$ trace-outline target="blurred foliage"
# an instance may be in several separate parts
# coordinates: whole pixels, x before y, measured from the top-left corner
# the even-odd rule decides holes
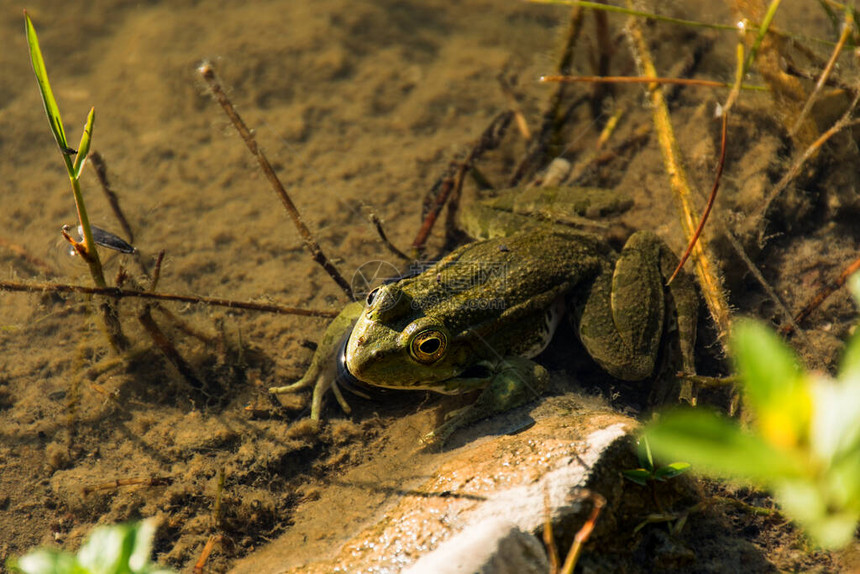
[[[37,549],[19,559],[10,561],[7,565],[10,571],[28,574],[173,574],[172,570],[162,568],[150,562],[152,542],[156,527],[152,519],[139,522],[100,527],[93,530],[89,538],[76,554],[45,548]]]
[[[815,543],[825,548],[839,548],[851,543],[860,520],[860,332],[853,335],[847,345],[841,365],[835,378],[802,369],[796,356],[771,330],[756,322],[742,319],[734,328],[731,344],[738,374],[743,384],[745,404],[752,420],[746,428],[716,413],[701,409],[680,409],[666,413],[645,429],[644,434],[656,456],[670,460],[681,459],[690,461],[698,472],[719,477],[745,480],[771,492],[782,511],[802,528]],[[849,281],[855,297],[860,302],[860,274]]]

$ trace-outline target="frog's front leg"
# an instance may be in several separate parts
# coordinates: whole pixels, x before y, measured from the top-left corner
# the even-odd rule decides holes
[[[449,383],[451,387],[461,392],[472,390],[483,389],[475,402],[468,406],[448,414],[444,423],[422,437],[421,443],[425,445],[442,444],[456,430],[471,423],[515,408],[539,397],[547,385],[549,378],[548,372],[540,365],[524,358],[515,356],[503,359],[494,368],[494,373],[491,377],[482,379],[452,379]]]
[[[662,240],[652,233],[643,231],[633,234],[623,248],[613,270],[608,269],[599,275],[579,312],[579,335],[587,351],[603,369],[616,378],[632,381],[645,379],[653,374],[663,334],[666,309],[665,281],[678,261]],[[682,351],[685,368],[692,368],[692,342],[695,337],[695,326],[698,301],[691,281],[686,276],[669,288],[669,297],[675,304],[680,337],[684,343]]]
[[[343,398],[335,382],[336,374],[336,355],[344,338],[350,333],[355,323],[363,310],[364,306],[362,302],[355,302],[346,306],[343,310],[328,326],[312,357],[310,365],[302,378],[293,384],[280,387],[270,387],[269,392],[275,394],[292,393],[313,386],[314,388],[312,401],[311,420],[319,420],[324,396],[330,388],[334,391],[340,405],[348,414],[351,410]]]

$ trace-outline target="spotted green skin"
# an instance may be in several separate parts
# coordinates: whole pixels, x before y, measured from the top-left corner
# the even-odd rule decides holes
[[[448,394],[482,391],[475,403],[424,437],[425,443],[443,441],[455,429],[467,423],[519,405],[539,395],[549,379],[544,368],[530,360],[544,348],[562,315],[570,321],[590,356],[611,376],[635,382],[652,376],[664,333],[667,298],[678,312],[678,329],[687,338],[685,363],[691,363],[690,331],[694,329],[697,300],[690,279],[683,277],[667,290],[662,286],[678,260],[654,233],[635,232],[618,255],[596,235],[547,219],[548,208],[518,208],[509,196],[468,207],[461,224],[478,236],[504,234],[463,245],[419,275],[377,288],[362,307],[352,303],[329,327],[306,375],[297,383],[273,391],[286,392],[313,385],[315,389],[311,418],[319,418],[322,397],[332,385],[333,374],[325,375],[325,365],[343,335],[350,333],[345,355],[349,372],[369,386],[397,389],[425,389]],[[580,215],[567,216],[568,222]]]

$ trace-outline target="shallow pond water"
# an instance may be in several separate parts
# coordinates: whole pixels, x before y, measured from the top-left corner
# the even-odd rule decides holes
[[[34,21],[69,138],[76,142],[89,106],[96,108],[93,148],[106,159],[109,178],[134,233],[133,242],[150,270],[156,252],[165,250],[159,291],[268,302],[337,312],[347,298],[310,257],[264,177],[195,72],[202,60],[212,62],[244,120],[251,126],[321,246],[348,277],[372,260],[401,265],[383,248],[366,216],[371,211],[381,218],[391,242],[406,249],[420,226],[421,201],[452,160],[463,154],[508,102],[497,77],[508,77],[534,130],[554,86],[537,83],[539,75],[554,72],[569,13],[568,7],[493,1],[286,1],[70,2],[35,0],[24,6],[5,6],[0,19],[6,49],[0,52],[0,139],[2,195],[0,253],[3,280],[89,284],[85,266],[70,256],[58,230],[74,223],[74,206],[62,162],[51,137],[30,69],[20,7],[26,7]],[[410,460],[385,458],[391,441],[411,442],[434,420],[421,409],[425,395],[392,408],[360,403],[356,422],[343,421],[333,404],[328,413],[337,420],[318,435],[300,422],[301,406],[272,404],[264,388],[300,377],[326,320],[171,303],[153,313],[205,386],[195,392],[153,346],[137,320],[143,303],[122,302],[121,316],[134,349],[117,365],[83,297],[0,292],[0,561],[42,543],[75,547],[94,524],[156,515],[162,520],[155,550],[174,567],[193,565],[209,534],[222,531],[231,540],[210,561],[215,572],[290,529],[302,504],[328,494],[318,483],[375,456],[391,476],[412,476]],[[737,111],[724,181],[725,225],[739,223],[741,240],[793,311],[851,261],[855,248],[857,130],[835,138],[768,225],[752,220],[756,200],[780,178],[797,153],[782,121],[785,114],[766,94],[744,94]],[[632,136],[651,119],[641,87],[616,87],[601,109],[576,108],[561,153],[587,158],[607,114],[626,106],[616,138],[635,142],[612,160],[588,171],[582,183],[619,188],[636,202],[623,221],[626,228],[653,228],[680,252],[683,244],[656,138]],[[732,81],[735,34],[662,25],[648,26],[659,71],[669,75],[691,59],[696,77]],[[719,125],[710,118],[726,91],[686,87],[672,103],[673,120],[696,186],[708,190],[719,149]],[[795,341],[811,364],[831,366],[855,313],[846,295],[838,292],[808,324],[808,335]],[[719,240],[730,300],[738,311],[782,321],[768,297]],[[793,33],[835,40],[835,30],[816,2],[793,2],[778,14],[777,25]],[[513,127],[501,149],[489,154],[481,169],[499,186],[507,179],[527,147]],[[696,20],[732,24],[730,7],[689,2],[659,2],[659,12]],[[117,234],[121,231],[92,171],[82,181],[92,222]],[[637,74],[622,32],[625,17],[608,17],[612,75]],[[826,556],[812,558],[787,551],[796,535],[777,531],[772,540],[788,537],[766,556],[781,568],[831,564]],[[577,73],[590,75],[600,47],[590,12],[574,60]],[[360,514],[385,503],[386,494],[353,488],[335,511]],[[814,119],[826,130],[845,107],[836,97],[819,106]],[[123,267],[143,281],[134,259],[113,253],[105,257],[109,277]],[[169,485],[108,487],[106,480],[169,477]],[[328,533],[310,531],[305,537],[323,542],[295,549],[296,564],[320,551]],[[831,47],[801,40],[820,59],[797,64],[813,74]],[[211,511],[221,471],[226,477],[222,515],[216,524]],[[856,62],[842,57],[841,78],[856,85]],[[430,241],[431,252],[442,247],[440,231]],[[749,239],[765,228],[765,246]],[[406,414],[417,418],[392,426],[391,421]]]

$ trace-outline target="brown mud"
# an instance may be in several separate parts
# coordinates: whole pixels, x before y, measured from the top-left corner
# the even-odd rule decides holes
[[[254,161],[194,72],[203,59],[211,61],[320,243],[348,278],[364,263],[381,260],[399,264],[381,245],[366,217],[369,209],[381,218],[391,241],[406,250],[420,225],[421,200],[452,159],[463,153],[507,103],[496,76],[512,76],[533,130],[553,88],[535,79],[554,72],[569,9],[510,1],[264,1],[90,2],[35,1],[3,7],[0,22],[6,48],[0,52],[0,182],[0,263],[3,279],[89,283],[85,265],[70,257],[58,230],[74,221],[74,207],[63,166],[48,128],[30,68],[20,8],[27,8],[34,20],[70,141],[76,142],[89,106],[97,108],[93,147],[103,155],[144,261],[166,250],[158,290],[338,310],[347,299],[310,257]],[[120,312],[134,350],[117,364],[84,297],[0,292],[0,562],[44,543],[74,549],[94,525],[157,516],[161,520],[156,542],[158,559],[176,568],[190,569],[211,533],[225,536],[206,567],[218,572],[288,531],[295,542],[294,565],[337,548],[340,525],[361,520],[398,496],[398,490],[361,485],[403,483],[426,472],[412,448],[447,403],[420,393],[377,404],[353,398],[354,415],[345,419],[332,400],[319,433],[295,398],[275,405],[264,390],[300,377],[326,320],[170,304],[165,306],[204,336],[190,336],[159,311],[153,312],[204,385],[195,391],[153,346],[136,319],[144,304],[124,300]],[[764,93],[743,93],[729,124],[730,145],[716,222],[734,232],[788,309],[795,312],[857,256],[858,127],[833,137],[763,217],[756,210],[799,152],[800,141],[787,136],[786,111]],[[710,545],[715,529],[732,531],[744,545],[715,551],[695,571],[721,572],[720,553],[752,552],[754,571],[838,571],[842,557],[816,553],[784,519],[715,510],[699,523],[693,517],[682,544],[693,549]],[[626,229],[652,228],[680,252],[684,242],[654,133],[607,163],[587,171],[578,184],[617,188],[636,203],[623,217]],[[719,150],[719,123],[711,118],[728,91],[685,87],[671,101],[672,120],[695,185],[704,194],[710,187]],[[697,55],[693,76],[729,82],[734,76],[736,35],[661,24],[646,26],[658,69],[669,76],[677,63]],[[844,290],[836,293],[803,324],[804,333],[791,339],[811,367],[832,369],[857,312]],[[716,240],[730,301],[737,312],[781,324],[785,319],[725,241]],[[839,34],[816,2],[786,2],[775,23],[791,33],[834,41]],[[629,106],[613,141],[621,142],[652,119],[640,86],[612,87],[603,112]],[[581,159],[593,146],[602,123],[586,105],[575,109],[563,155]],[[501,187],[526,148],[512,128],[503,147],[481,164],[484,175]],[[707,22],[733,23],[729,7],[675,1],[658,3],[658,12]],[[613,76],[637,74],[621,30],[626,17],[609,16]],[[83,183],[93,223],[120,233],[91,171]],[[817,74],[831,47],[802,40],[788,49],[800,69]],[[589,13],[573,67],[588,76],[599,47]],[[820,132],[832,125],[849,99],[833,97],[816,107],[813,117]],[[707,375],[724,372],[712,333],[704,332],[700,360]],[[848,54],[841,59],[840,79],[857,85],[857,63]],[[138,273],[128,256],[105,256],[111,277],[120,265]],[[757,494],[737,489],[726,494],[756,504],[772,504]],[[583,385],[587,390],[616,400],[614,387]],[[221,472],[225,476],[219,517],[213,511]],[[376,460],[365,481],[348,472]],[[109,486],[113,480],[158,478],[145,484]],[[430,250],[442,245],[440,224]],[[588,95],[594,88],[586,85],[571,92]]]

